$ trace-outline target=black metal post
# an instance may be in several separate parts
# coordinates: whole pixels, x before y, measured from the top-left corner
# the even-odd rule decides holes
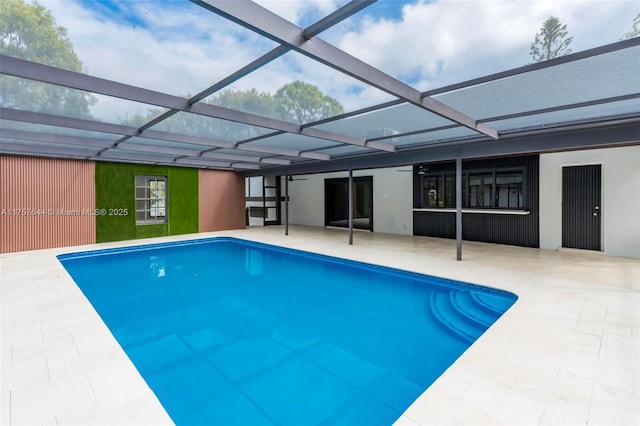
[[[460,156],[456,157],[456,257],[458,261],[462,260],[462,160]]]
[[[349,168],[348,191],[348,200],[349,198],[348,212],[349,218],[348,216],[349,236],[349,244],[352,245],[353,243],[353,171],[351,167]]]
[[[288,187],[289,181],[289,175],[285,175],[285,228],[285,235],[288,235],[289,221],[289,185]]]

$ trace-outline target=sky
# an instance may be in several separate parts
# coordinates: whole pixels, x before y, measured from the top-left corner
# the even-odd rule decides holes
[[[632,28],[633,19],[640,11],[640,4],[635,0],[542,0],[538,1],[516,0],[381,0],[319,36],[361,60],[420,90],[427,90],[518,67],[530,62],[529,48],[544,20],[552,15],[558,17],[573,38],[571,49],[576,52],[617,41]],[[53,12],[58,24],[66,28],[70,39],[88,74],[181,96],[198,93],[276,46],[275,44],[186,0],[39,0],[41,4]],[[347,112],[391,99],[388,95],[297,54],[290,52],[262,69],[234,83],[230,88],[240,90],[255,88],[259,91],[273,93],[285,84],[298,80],[307,81],[341,102]],[[259,4],[302,28],[348,2],[333,0],[258,0]],[[147,106],[100,97],[93,111],[94,116],[107,120],[113,117],[144,112]]]

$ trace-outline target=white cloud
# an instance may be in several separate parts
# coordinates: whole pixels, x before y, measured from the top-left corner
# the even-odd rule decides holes
[[[338,7],[339,3],[345,3],[344,1],[340,2],[335,0],[254,0],[263,7],[281,16],[289,21],[301,26],[301,22],[307,14],[317,14],[324,16],[332,12]]]
[[[622,21],[625,16],[635,16],[637,6],[630,1],[522,1],[489,0],[485,1],[451,1],[421,2],[403,7],[402,21],[366,19],[356,28],[346,33],[339,42],[340,48],[398,78],[409,76],[420,81],[417,86],[423,90],[523,65],[530,60],[529,47],[544,20],[552,14],[568,26],[569,34],[574,37],[572,48],[576,51],[617,41],[626,28]]]
[[[519,66],[529,61],[529,45],[544,20],[552,14],[560,18],[574,38],[572,48],[576,51],[616,41],[628,30],[637,11],[637,4],[632,1],[574,1],[564,0],[540,1],[490,0],[460,1],[443,0],[430,2],[421,1],[403,6],[401,20],[367,16],[367,8],[328,35],[340,48],[398,78],[408,81],[421,91]],[[189,2],[122,1],[137,20],[111,20],[80,4],[72,0],[40,0],[43,5],[53,11],[59,25],[66,27],[80,59],[88,69],[89,74],[177,95],[196,94],[270,50],[276,44]],[[388,100],[388,95],[291,52],[257,72],[233,84],[232,88],[244,90],[251,88],[272,93],[284,84],[297,80],[307,81],[339,100],[348,111]],[[260,4],[297,24],[312,17],[320,18],[346,2],[335,0],[259,0]],[[105,96],[95,108],[94,115],[106,118],[140,112],[140,106],[126,106],[118,100],[109,101]]]
[[[197,6],[185,2],[186,8],[179,9],[158,7],[158,2],[123,2],[124,5],[136,5],[135,16],[145,22],[141,26],[124,20],[116,21],[97,16],[94,9],[88,9],[70,0],[48,0],[40,2],[53,12],[58,25],[65,27],[77,53],[90,75],[177,95],[195,94],[215,83],[253,60],[276,45]],[[94,115],[106,120],[140,111],[143,106],[102,97],[92,111]]]

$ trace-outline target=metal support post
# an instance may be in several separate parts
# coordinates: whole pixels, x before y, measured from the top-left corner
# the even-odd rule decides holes
[[[456,159],[456,258],[458,261],[462,260],[462,160],[459,155]]]
[[[288,236],[289,220],[289,175],[286,174],[285,177],[285,215],[284,213],[285,219],[285,235]]]
[[[352,245],[353,243],[353,171],[351,167],[349,168],[348,189],[348,200],[349,198],[348,211],[349,240],[349,244]]]

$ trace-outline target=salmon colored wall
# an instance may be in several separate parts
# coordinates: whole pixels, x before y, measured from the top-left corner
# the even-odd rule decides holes
[[[3,253],[95,243],[95,187],[94,182],[95,162],[1,155],[0,160],[0,252]]]
[[[229,171],[199,170],[199,232],[205,232],[245,228],[245,190],[244,177],[237,173]]]

